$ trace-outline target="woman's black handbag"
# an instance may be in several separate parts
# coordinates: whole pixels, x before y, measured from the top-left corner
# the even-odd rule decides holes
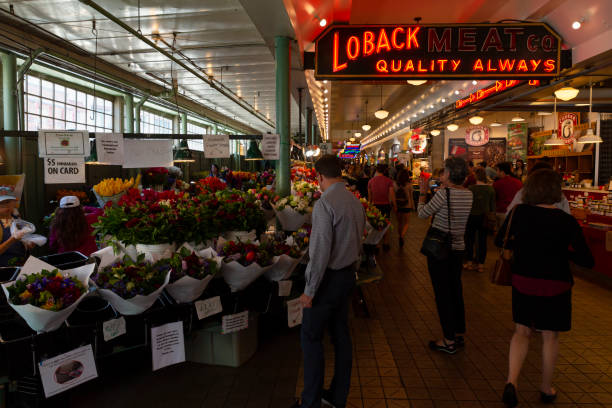
[[[440,229],[433,227],[433,219],[432,221],[432,225],[429,229],[423,242],[420,252],[425,255],[436,259],[437,260],[445,260],[449,258],[452,252],[451,216],[450,199],[450,189],[446,188],[448,216],[448,232],[440,230]]]

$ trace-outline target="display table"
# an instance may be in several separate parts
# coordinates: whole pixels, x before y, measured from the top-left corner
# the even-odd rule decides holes
[[[612,217],[598,216],[588,215],[586,220],[580,222],[583,229],[583,232],[588,245],[595,259],[595,265],[593,270],[599,273],[603,274],[612,279],[612,251],[606,251],[606,235],[612,233]]]

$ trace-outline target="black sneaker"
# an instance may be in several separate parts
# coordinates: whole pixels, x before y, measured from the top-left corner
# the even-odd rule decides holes
[[[322,402],[327,405],[333,408],[336,408],[336,406],[333,402],[333,400],[332,395],[330,390],[323,390],[322,393]]]
[[[541,391],[540,394],[540,398],[542,403],[547,404],[552,404],[555,400],[557,396],[557,394],[556,392],[552,394],[547,394]]]
[[[404,245],[404,240],[401,236],[399,239],[399,246],[401,249]]]
[[[505,405],[508,408],[513,408],[517,406],[518,404],[518,399],[516,394],[516,390],[513,384],[511,383],[507,383],[504,389],[504,391],[502,397],[502,401]]]
[[[435,351],[438,351],[443,352],[449,354],[455,354],[457,351],[455,344],[446,344],[446,342],[445,341],[443,346],[439,345],[434,341],[430,341],[429,344],[429,348]]]

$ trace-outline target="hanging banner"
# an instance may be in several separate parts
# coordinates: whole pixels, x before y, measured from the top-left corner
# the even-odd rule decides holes
[[[172,140],[155,140],[133,139],[124,139],[124,161],[123,168],[139,168],[162,167],[169,167],[173,165],[173,159]]]
[[[123,134],[117,133],[95,133],[96,141],[96,150],[98,162],[102,164],[115,165],[124,165],[124,141]]]
[[[461,78],[470,77],[503,79],[550,77],[558,76],[561,68],[561,38],[546,23],[505,23],[501,24],[353,25],[331,25],[315,40],[315,79],[361,79],[368,80],[408,78]]]
[[[229,145],[229,135],[203,135],[204,154],[205,158],[209,159],[214,158],[229,158],[230,154]]]
[[[91,345],[86,345],[63,354],[44,360],[39,363],[40,376],[45,394],[47,398],[72,388],[78,385],[98,377],[93,352]]]
[[[48,157],[44,159],[44,180],[45,184],[68,184],[85,183],[86,181],[84,157]]]
[[[559,115],[558,124],[558,133],[559,137],[566,145],[573,144],[576,139],[575,134],[575,128],[579,122],[579,113],[563,113]]]
[[[507,140],[507,161],[523,160],[524,163],[527,158],[527,151],[528,127],[526,123],[516,123],[514,124],[509,124],[507,128],[508,132]]]
[[[47,130],[40,130],[38,133],[38,145],[39,157],[61,156],[64,157],[83,157],[91,155],[90,154],[89,131]]]
[[[476,126],[471,126],[466,129],[466,135],[465,140],[468,145],[473,146],[483,146],[489,142],[490,131],[489,127],[481,125]]]
[[[261,150],[264,160],[279,160],[280,152],[280,136],[277,134],[264,134],[262,137]]]

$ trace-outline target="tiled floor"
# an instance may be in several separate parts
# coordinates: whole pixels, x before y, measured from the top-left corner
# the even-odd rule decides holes
[[[378,284],[370,284],[364,288],[371,314],[371,318],[352,317],[351,322],[355,352],[354,370],[349,406],[362,408],[387,407],[498,407],[506,375],[508,345],[513,330],[509,288],[492,286],[484,273],[465,272],[463,278],[468,328],[465,349],[452,356],[437,354],[427,348],[428,341],[441,336],[430,284],[423,257],[418,251],[425,232],[426,222],[413,218],[406,245],[400,253],[395,242],[393,249],[378,258],[386,277]],[[189,362],[152,373],[146,356],[132,363],[120,360],[106,367],[104,379],[85,384],[54,405],[65,407],[199,407],[203,408],[246,407],[287,408],[301,389],[301,358],[298,330],[275,333],[262,342],[256,357],[239,369],[212,367]],[[555,381],[559,396],[555,407],[612,407],[612,292],[577,278],[574,293],[573,331],[561,335],[561,349]],[[540,340],[535,336],[519,384],[520,407],[537,406],[540,375]],[[495,251],[490,251],[489,262],[494,259]],[[331,355],[326,362],[329,368],[333,362]]]

